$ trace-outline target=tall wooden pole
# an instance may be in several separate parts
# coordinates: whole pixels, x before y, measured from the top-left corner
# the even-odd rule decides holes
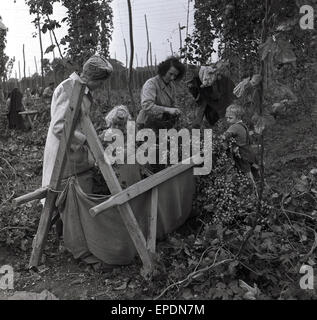
[[[187,12],[186,25],[186,37],[188,37],[189,22],[189,12],[190,4],[190,0],[188,0],[187,8]]]
[[[25,46],[23,43],[23,73],[25,79],[26,77],[26,70],[25,55]]]
[[[36,73],[38,73],[38,70],[36,58],[34,55],[34,59],[35,65]]]
[[[179,47],[181,52],[182,46],[182,39],[181,28],[180,23],[178,23],[179,31],[180,42],[180,46]]]
[[[124,41],[125,54],[126,62],[125,67],[128,68],[128,58],[127,47],[125,38],[123,39]]]
[[[17,72],[15,69],[15,82],[16,82],[15,86],[18,87],[19,83],[18,79],[17,78]]]
[[[131,113],[133,118],[137,117],[136,116],[136,106],[134,101],[133,94],[131,86],[132,77],[133,69],[134,48],[133,31],[132,11],[130,0],[127,0],[129,17],[129,25],[130,45],[130,59],[129,70],[128,87],[132,104],[132,111]]]
[[[19,75],[19,81],[21,78],[21,74],[20,61],[18,61],[18,65]]]
[[[152,46],[150,41],[150,65],[151,75],[153,72],[153,67],[152,69],[153,65],[152,52]]]
[[[37,64],[36,57],[34,56],[35,67],[36,73],[38,75],[38,69]],[[35,79],[35,84],[37,88],[38,86],[38,77],[39,76],[36,76]]]
[[[189,21],[189,12],[190,4],[190,0],[188,0],[187,9],[186,30],[186,38],[188,38]],[[188,51],[187,44],[186,46],[185,57],[185,61],[186,71],[187,69],[187,60],[188,54],[187,49]],[[187,71],[185,74],[185,81],[186,79]]]
[[[149,55],[150,45],[149,36],[148,27],[146,14],[144,15],[145,19],[146,32],[147,38],[147,52],[146,57],[147,67],[149,71]]]
[[[39,39],[40,45],[41,61],[41,86],[44,87],[44,77],[43,60],[43,56],[44,58],[43,51],[42,38],[41,34],[40,17],[39,13],[39,9],[38,7],[37,14],[37,21],[38,27]]]

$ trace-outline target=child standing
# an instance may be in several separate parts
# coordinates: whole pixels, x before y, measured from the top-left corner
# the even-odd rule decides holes
[[[236,145],[233,149],[232,155],[237,169],[248,175],[254,183],[254,178],[257,179],[258,177],[257,161],[256,156],[252,150],[251,145],[249,133],[247,126],[242,121],[243,110],[241,106],[236,104],[232,104],[227,107],[225,117],[230,126],[224,134],[224,139],[227,140],[232,137],[236,139]]]

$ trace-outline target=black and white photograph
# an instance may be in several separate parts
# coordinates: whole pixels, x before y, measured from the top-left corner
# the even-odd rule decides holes
[[[97,301],[103,318],[133,318],[208,317],[218,301],[291,300],[317,300],[317,0],[0,0],[0,301],[0,305],[9,300],[73,300]]]

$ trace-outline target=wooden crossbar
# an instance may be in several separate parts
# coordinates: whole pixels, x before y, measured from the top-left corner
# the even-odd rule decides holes
[[[14,199],[13,199],[12,203],[14,207],[18,207],[17,206],[27,202],[32,201],[36,199],[42,199],[46,197],[47,195],[47,193],[48,187],[42,187],[32,192]]]

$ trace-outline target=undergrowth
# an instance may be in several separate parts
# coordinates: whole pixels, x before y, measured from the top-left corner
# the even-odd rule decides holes
[[[210,175],[197,177],[196,181],[197,189],[194,206],[195,217],[190,220],[179,230],[157,244],[156,268],[150,281],[143,280],[135,273],[135,278],[142,283],[141,287],[148,297],[170,299],[316,299],[316,290],[302,290],[299,285],[301,265],[315,266],[317,241],[316,227],[317,217],[317,171],[313,165],[302,168],[299,174],[287,178],[288,185],[280,189],[266,181],[260,212],[257,208],[257,198],[254,192],[254,187],[246,177],[235,169],[232,159],[224,149],[218,136],[223,130],[221,121],[214,130],[213,151],[213,170]],[[0,186],[1,190],[0,205],[0,243],[15,250],[24,262],[29,258],[32,241],[37,227],[41,210],[41,206],[37,200],[14,209],[11,202],[14,197],[33,191],[40,186],[43,152],[48,126],[48,119],[36,120],[34,130],[27,132],[9,131],[1,125],[0,154]],[[121,96],[112,95],[110,104],[106,101],[101,109],[93,111],[92,116],[96,129],[104,127],[103,117],[112,106],[120,103]],[[184,126],[189,126],[192,113],[191,101],[185,93],[180,100],[185,107],[182,119]],[[278,167],[270,166],[277,176],[283,168],[279,162]],[[144,293],[136,292],[136,296],[144,297]],[[121,93],[127,101],[127,94]],[[53,237],[50,233],[49,240]]]

